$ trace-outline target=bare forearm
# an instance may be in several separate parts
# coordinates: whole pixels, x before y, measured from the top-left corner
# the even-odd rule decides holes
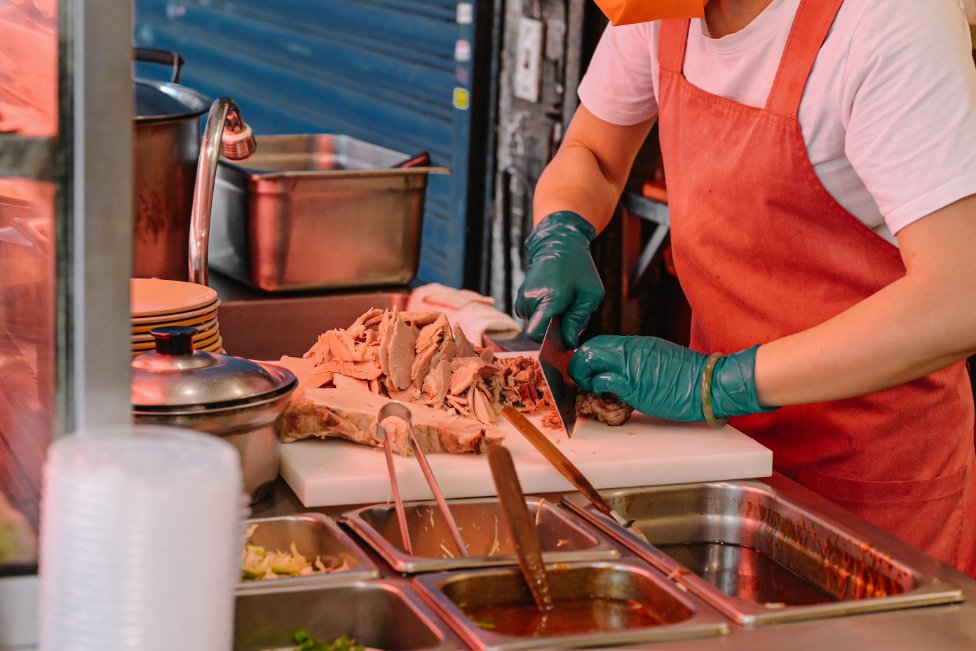
[[[943,221],[938,229],[929,228],[934,223],[915,230],[913,238],[901,244],[908,274],[837,316],[817,326],[761,346],[756,357],[756,383],[760,404],[781,406],[839,399],[861,395],[910,381],[976,353],[976,257],[970,253],[976,242],[976,200],[968,198],[948,209],[949,214],[926,217]]]
[[[604,175],[594,154],[587,147],[570,145],[562,147],[544,171],[537,184],[534,197],[534,223],[538,223],[545,216],[557,211],[570,210],[582,216],[593,224],[598,232],[602,231],[611,219],[622,189]]]
[[[581,215],[601,231],[611,219],[637,153],[654,123],[653,119],[638,124],[623,126],[608,123],[598,118],[581,105],[574,116],[562,145],[539,179],[534,196],[534,223],[554,212],[568,210]]]
[[[757,353],[756,370],[757,390],[761,404],[781,406],[839,399],[860,395],[906,382],[951,364],[976,352],[976,343],[972,342],[975,318],[960,313],[951,304],[933,299],[907,281],[898,281],[831,320],[813,328],[763,345]]]

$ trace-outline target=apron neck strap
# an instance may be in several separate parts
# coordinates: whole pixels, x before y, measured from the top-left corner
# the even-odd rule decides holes
[[[796,119],[805,86],[815,61],[844,0],[801,0],[782,58],[767,101],[766,110],[781,117]]]
[[[844,0],[801,0],[766,105],[766,110],[785,118],[796,119],[806,83],[815,61],[839,10]],[[660,69],[682,75],[690,25],[690,19],[661,20],[658,57]]]
[[[659,40],[658,57],[659,67],[663,70],[678,74],[682,73],[690,25],[690,19],[668,19],[661,21]]]

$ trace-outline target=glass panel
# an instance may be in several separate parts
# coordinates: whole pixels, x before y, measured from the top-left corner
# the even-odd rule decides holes
[[[56,184],[31,178],[0,178],[0,576],[35,572],[42,461],[55,429],[55,250],[53,238],[56,200]],[[58,137],[58,59],[57,4],[55,0],[0,0],[0,133],[43,141]],[[8,173],[27,177],[35,172],[7,165]]]
[[[0,0],[0,79],[0,131],[36,137],[53,137],[57,135],[58,96],[57,39],[57,4],[55,0]]]
[[[34,561],[34,545],[27,542],[21,520],[33,531],[37,531],[41,470],[45,450],[53,434],[54,394],[54,249],[51,236],[54,219],[54,184],[35,181],[0,179],[0,445],[0,490],[10,501],[9,507],[0,500],[0,561]],[[18,526],[5,529],[3,524],[13,518]]]

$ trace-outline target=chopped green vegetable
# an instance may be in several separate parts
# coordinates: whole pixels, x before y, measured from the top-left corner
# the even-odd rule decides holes
[[[254,580],[301,576],[322,573],[343,571],[349,568],[348,562],[344,556],[317,556],[312,561],[299,553],[293,541],[289,547],[289,551],[269,550],[259,545],[247,543],[242,551],[242,580]]]
[[[472,619],[471,621],[480,628],[485,629],[492,629],[496,628],[495,623],[489,620]]]
[[[343,635],[330,643],[319,640],[307,631],[300,629],[294,632],[292,636],[294,642],[298,644],[297,651],[364,651],[364,647],[356,644],[354,640],[347,635]]]

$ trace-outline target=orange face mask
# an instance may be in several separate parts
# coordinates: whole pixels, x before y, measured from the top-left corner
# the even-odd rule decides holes
[[[596,3],[614,26],[625,25],[664,19],[702,17],[704,13],[704,6],[709,0],[595,0]]]

